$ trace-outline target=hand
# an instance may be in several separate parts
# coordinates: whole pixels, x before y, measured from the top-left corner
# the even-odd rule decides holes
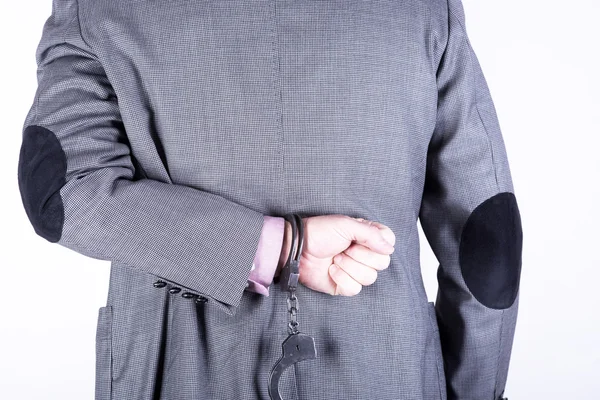
[[[390,262],[390,254],[394,252],[395,235],[388,227],[378,222],[336,214],[304,218],[304,241],[299,268],[300,273],[299,282],[310,289],[332,295],[352,296],[358,294],[364,286],[374,283],[377,278],[378,272],[387,268]],[[280,270],[287,260],[291,239],[291,225],[286,220],[286,232],[279,265],[275,276],[280,275]]]

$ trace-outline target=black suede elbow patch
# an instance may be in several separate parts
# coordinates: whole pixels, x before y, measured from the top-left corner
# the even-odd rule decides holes
[[[520,215],[515,195],[509,192],[503,192],[490,197],[475,208],[467,220],[462,231],[459,249],[459,261],[462,275],[468,288],[479,302],[490,308],[503,309],[510,307],[513,303],[518,293],[521,270],[522,238],[522,229]]]
[[[56,135],[48,129],[38,125],[30,125],[24,129],[18,164],[18,182],[22,200],[27,215],[37,234],[51,242],[56,242],[60,239],[64,218],[64,209],[62,200],[59,192],[66,182],[66,174],[67,162],[65,153]]]

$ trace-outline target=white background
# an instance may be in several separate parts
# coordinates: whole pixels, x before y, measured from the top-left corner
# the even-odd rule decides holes
[[[524,237],[519,315],[505,395],[511,400],[600,400],[600,194],[600,30],[600,2],[595,0],[547,1],[488,0],[484,1],[464,0],[468,34],[486,76],[501,124],[522,219]],[[92,399],[94,394],[95,334],[98,307],[105,305],[108,286],[109,262],[92,259],[36,236],[26,216],[17,187],[17,167],[23,121],[32,102],[37,85],[34,53],[45,21],[51,12],[52,0],[2,1],[0,32],[2,59],[0,64],[2,133],[5,140],[1,150],[2,205],[0,301],[0,398],[5,399]],[[423,276],[430,301],[435,299],[437,262],[420,228]]]

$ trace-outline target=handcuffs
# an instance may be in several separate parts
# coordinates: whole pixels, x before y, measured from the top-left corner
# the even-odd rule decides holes
[[[317,358],[316,348],[314,338],[298,331],[298,321],[297,323],[298,300],[295,293],[297,287],[299,276],[299,263],[302,252],[304,233],[304,228],[302,218],[297,214],[287,214],[283,217],[292,224],[292,242],[290,251],[286,263],[282,269],[280,276],[280,284],[283,291],[288,291],[289,295],[287,301],[288,310],[290,317],[288,328],[289,335],[282,344],[282,355],[275,365],[270,373],[268,387],[269,395],[271,400],[283,400],[279,392],[279,381],[284,371],[289,367],[300,361]],[[296,238],[298,236],[297,244],[296,246]]]

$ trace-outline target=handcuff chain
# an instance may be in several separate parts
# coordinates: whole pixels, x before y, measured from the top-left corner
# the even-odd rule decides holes
[[[287,262],[284,267],[285,272],[283,281],[284,287],[289,293],[287,301],[289,316],[288,330],[290,334],[296,334],[300,333],[298,327],[297,314],[299,307],[298,300],[295,293],[297,286],[299,274],[299,262],[302,251],[304,231],[302,218],[297,214],[288,214],[284,216],[286,220],[290,222],[292,226],[292,234],[291,247]],[[293,271],[291,268],[293,264]]]
[[[298,300],[295,294],[295,290],[290,290],[289,295],[287,301],[288,307],[288,311],[290,316],[290,320],[288,324],[288,328],[289,334],[295,334],[299,333],[297,318],[297,313],[299,306]]]

